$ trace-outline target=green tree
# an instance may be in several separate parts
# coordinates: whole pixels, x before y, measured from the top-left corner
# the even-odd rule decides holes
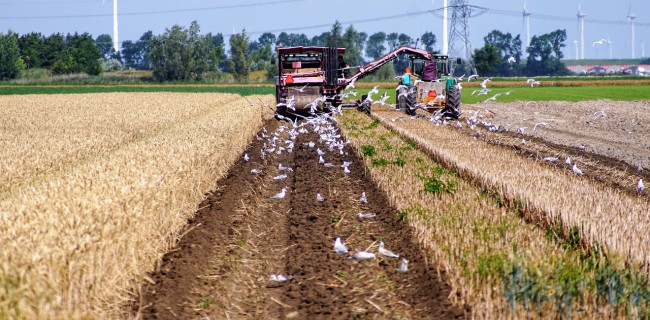
[[[18,35],[12,31],[8,31],[8,34],[0,33],[0,80],[16,79],[20,72],[20,63],[21,65],[20,50],[18,44]]]
[[[56,33],[49,36],[50,37],[45,38],[43,47],[41,67],[49,68],[57,61],[64,58],[66,46],[66,41],[64,36],[60,33]]]
[[[386,49],[385,45],[386,38],[386,34],[383,32],[377,32],[369,37],[366,46],[366,55],[370,57],[375,60],[379,58],[385,54]]]
[[[325,39],[328,37],[329,33],[330,32],[324,32],[319,35],[317,35],[311,38],[310,43],[311,46],[325,46]]]
[[[276,39],[274,35],[270,33],[265,33],[256,41],[252,41],[249,45],[249,49],[250,70],[268,70],[266,65],[270,64],[271,58],[273,57],[272,46],[275,42]]]
[[[327,35],[325,39],[325,46],[330,47],[341,47],[343,43],[342,28],[342,27],[341,23],[337,20],[336,20],[331,29]]]
[[[153,31],[147,31],[140,37],[138,41],[134,42],[130,40],[122,41],[122,47],[121,56],[123,60],[125,66],[135,69],[142,70],[151,69],[151,62],[148,55],[147,55],[149,43],[153,38]]]
[[[210,63],[215,66],[216,71],[227,68],[225,61],[226,61],[225,56],[225,44],[223,34],[219,33],[211,36],[211,52],[212,50],[211,58],[214,60]]]
[[[566,39],[566,30],[557,30],[553,32],[539,36],[534,36],[531,40],[530,45],[527,49],[528,55],[529,53],[525,71],[528,76],[546,75],[564,75],[569,74],[569,72],[561,61],[562,56],[561,48],[565,46],[564,42]]]
[[[292,33],[288,34],[285,32],[281,32],[278,36],[276,43],[277,45],[281,45],[285,47],[302,46],[308,46],[311,42],[309,38],[304,34],[298,34]]]
[[[499,68],[502,63],[502,61],[499,50],[495,45],[490,44],[486,44],[485,46],[479,49],[474,50],[472,57],[474,62],[474,66],[477,70],[479,74],[484,75],[490,75]]]
[[[167,29],[162,35],[154,36],[149,45],[148,55],[151,60],[153,69],[153,77],[159,81],[164,81],[189,80],[193,69],[191,48],[189,44],[189,32],[184,28],[178,25],[174,25],[171,29]]]
[[[190,26],[188,32],[189,33],[188,38],[191,54],[191,59],[190,64],[191,70],[190,79],[201,79],[203,74],[208,71],[216,70],[218,64],[214,64],[215,58],[211,55],[215,54],[212,50],[212,34],[202,35],[200,33],[200,27],[197,21],[193,21]]]
[[[425,32],[421,37],[422,44],[424,45],[424,49],[427,51],[432,52],[434,51],[434,47],[436,43],[436,35],[431,32]]]
[[[388,45],[388,50],[392,50],[398,47],[399,43],[398,37],[399,39],[399,34],[394,32],[393,33],[387,34],[386,37],[386,41]]]
[[[106,34],[102,34],[98,36],[97,37],[95,41],[96,45],[100,50],[101,53],[103,57],[107,59],[113,56],[115,52],[113,47],[112,38],[110,35]]]
[[[27,68],[38,68],[42,66],[43,60],[43,53],[45,49],[44,45],[45,39],[42,34],[33,32],[34,33],[25,34],[20,37],[18,41],[19,46],[20,50],[20,54],[21,58],[25,61]]]
[[[54,74],[85,73],[91,75],[96,75],[100,74],[102,70],[100,62],[101,54],[100,49],[96,46],[95,41],[90,34],[86,33],[80,34],[76,33],[74,34],[68,34],[65,39],[65,48],[62,55],[53,63],[51,69]]]
[[[509,33],[504,33],[498,30],[493,30],[484,38],[485,44],[493,45],[497,48],[502,59],[506,62],[509,57],[514,57],[516,61],[520,61],[522,53],[521,49],[522,43],[519,34],[515,38]]]
[[[346,48],[345,59],[349,66],[356,66],[364,64],[362,55],[363,49],[363,45],[364,41],[367,36],[365,33],[360,33],[356,31],[351,24],[346,30],[342,37],[341,46]]]
[[[413,46],[414,42],[412,38],[409,36],[403,33],[401,33],[398,37],[398,46]]]
[[[228,61],[230,71],[236,81],[242,82],[248,79],[249,71],[249,61],[247,57],[249,41],[249,38],[244,29],[241,33],[232,35],[230,38],[230,58]]]

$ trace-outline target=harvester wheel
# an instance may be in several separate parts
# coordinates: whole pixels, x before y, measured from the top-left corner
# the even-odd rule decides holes
[[[447,97],[444,110],[443,108],[442,116],[447,118],[458,119],[460,112],[460,104],[461,96],[459,88],[455,85],[451,85],[447,93]]]

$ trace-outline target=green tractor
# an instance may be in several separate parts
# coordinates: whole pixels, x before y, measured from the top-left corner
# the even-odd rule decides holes
[[[410,70],[420,79],[413,82],[410,86],[401,85],[397,86],[396,95],[397,108],[410,115],[415,115],[416,110],[420,108],[432,113],[436,112],[440,112],[443,117],[457,119],[460,113],[460,108],[461,92],[456,79],[450,75],[451,65],[447,55],[434,53],[429,56],[410,55]],[[454,62],[461,64],[460,58]]]

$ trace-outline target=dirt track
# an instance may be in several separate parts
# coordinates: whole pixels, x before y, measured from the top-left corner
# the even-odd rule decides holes
[[[157,271],[150,276],[153,284],[143,289],[140,305],[133,308],[133,314],[139,313],[146,319],[188,319],[209,317],[213,319],[335,319],[366,318],[449,319],[465,317],[468,313],[451,305],[448,299],[450,288],[426,259],[428,255],[415,243],[409,227],[396,219],[396,213],[383,194],[364,173],[361,160],[346,145],[341,156],[336,149],[325,156],[326,161],[335,164],[331,169],[318,163],[316,148],[327,149],[314,132],[297,136],[293,153],[267,155],[266,160],[261,160],[259,155],[265,141],[255,140],[246,152],[252,159],[248,162],[240,159],[202,204],[178,245],[166,255]],[[396,273],[399,260],[380,258],[376,260],[357,262],[332,251],[335,237],[341,237],[352,252],[365,249],[377,253],[376,240],[383,240],[387,247],[410,261],[408,274]],[[290,274],[295,278],[282,285],[268,281],[270,273]],[[357,212],[374,212],[378,217],[368,221],[357,219]],[[286,186],[289,192],[282,201],[269,198]],[[352,161],[349,174],[345,174],[340,166],[343,161]],[[362,192],[367,192],[368,205],[361,204],[358,200]],[[294,172],[278,172],[279,163],[292,168]],[[269,134],[281,124],[274,121],[267,124]],[[283,173],[288,175],[285,180],[276,181],[272,178]],[[324,196],[324,202],[316,201],[316,192]],[[250,173],[251,169],[262,169],[262,173],[255,175]],[[310,141],[317,142],[313,149],[306,145]]]

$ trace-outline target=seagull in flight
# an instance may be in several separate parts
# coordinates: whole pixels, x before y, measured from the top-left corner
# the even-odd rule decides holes
[[[334,244],[334,251],[338,254],[344,254],[348,252],[348,248],[342,243],[340,237],[337,237]]]
[[[479,75],[477,74],[472,74],[474,75],[470,75],[467,80],[467,82],[469,82],[473,79],[475,80],[477,79]]]
[[[304,90],[309,84],[305,84],[304,86],[298,89],[297,90],[302,93]]]
[[[511,56],[511,57],[508,58],[507,61],[509,64],[512,64],[516,62],[516,58]]]
[[[250,160],[250,156],[249,158],[248,154],[246,154],[243,156],[243,160],[247,162]]]
[[[345,88],[344,90],[353,89],[355,88],[355,83],[356,79],[353,79]]]
[[[282,188],[280,193],[274,195],[269,198],[273,199],[283,199],[286,195],[286,188]]]
[[[608,41],[608,40],[604,38],[594,42],[592,46],[595,48],[598,45],[603,45],[609,42]]]
[[[483,80],[481,84],[480,83],[480,87],[484,88],[482,89],[487,89],[487,83],[492,81],[491,80],[491,79],[488,78],[488,79]]]
[[[539,126],[547,126],[547,123],[545,122],[540,122],[535,124],[534,123],[533,132],[537,130],[535,129]]]

